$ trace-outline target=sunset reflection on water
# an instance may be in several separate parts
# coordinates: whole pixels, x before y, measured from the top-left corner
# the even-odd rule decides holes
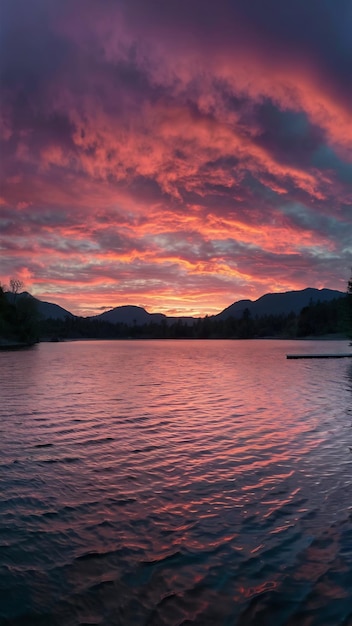
[[[268,624],[287,624],[337,624],[351,618],[352,592],[352,529],[349,494],[351,483],[351,367],[348,361],[286,361],[286,352],[297,351],[298,342],[268,341],[134,341],[42,344],[24,353],[0,353],[2,400],[0,411],[1,468],[0,479],[0,615],[7,625],[78,624]],[[326,351],[326,342],[302,342],[302,350]],[[343,341],[329,344],[330,351],[347,351]]]

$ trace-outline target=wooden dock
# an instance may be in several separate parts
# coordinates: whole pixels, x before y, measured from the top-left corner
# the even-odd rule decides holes
[[[305,354],[287,354],[286,357],[288,359],[324,359],[331,358],[329,359],[344,358],[352,358],[352,352],[348,353],[344,353],[312,354],[309,353]]]

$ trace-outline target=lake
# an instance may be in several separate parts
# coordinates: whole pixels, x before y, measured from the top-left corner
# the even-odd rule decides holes
[[[0,622],[2,626],[101,626],[271,625],[352,625],[352,451],[352,359],[286,361],[287,352],[349,352],[348,341],[184,341],[89,341],[41,344],[22,352],[0,352]]]

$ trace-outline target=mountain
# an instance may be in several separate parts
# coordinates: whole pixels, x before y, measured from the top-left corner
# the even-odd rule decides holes
[[[210,317],[213,319],[225,319],[229,317],[241,318],[245,310],[248,309],[253,317],[255,316],[287,314],[293,312],[297,314],[306,306],[313,302],[324,301],[329,301],[333,299],[342,297],[346,294],[336,290],[307,288],[300,291],[292,291],[284,293],[271,293],[264,295],[255,301],[247,300],[241,300],[234,303],[218,314]],[[180,321],[184,322],[187,326],[191,326],[196,322],[197,318],[187,317],[169,317],[160,313],[149,314],[144,308],[136,306],[127,305],[125,306],[119,306],[91,318],[112,323],[123,323],[131,326],[149,324],[153,322],[157,324],[164,322],[169,326]]]
[[[346,296],[345,292],[335,290],[307,288],[303,290],[280,293],[272,293],[266,294],[254,301],[250,300],[240,300],[235,302],[218,314],[209,317],[213,319],[226,319],[230,317],[241,318],[247,308],[253,317],[267,315],[286,315],[292,312],[298,314],[303,308],[311,303],[328,301]],[[105,321],[113,324],[122,323],[132,327],[153,323],[160,324],[164,322],[169,326],[179,321],[191,327],[199,318],[185,317],[168,317],[161,313],[148,313],[144,308],[130,305],[116,307],[101,314],[89,317],[86,319]],[[15,296],[7,291],[6,296],[11,303],[16,298],[32,298],[35,302],[39,316],[44,319],[63,320],[67,317],[71,318],[77,317],[59,305],[39,300],[27,292],[23,292]]]
[[[124,323],[130,326],[148,324],[153,323],[160,324],[164,322],[169,326],[180,322],[188,326],[192,326],[198,318],[188,316],[170,317],[160,313],[148,313],[144,308],[131,305],[126,305],[122,306],[119,306],[96,316],[92,317],[88,319],[95,319],[112,323]]]
[[[6,292],[6,296],[8,300],[12,303],[17,299],[21,299],[26,298],[30,299],[35,302],[37,312],[39,316],[44,319],[50,319],[63,320],[67,317],[74,317],[73,314],[66,310],[62,307],[58,305],[40,300],[36,298],[29,293],[25,291],[15,295],[9,292]]]
[[[138,326],[153,323],[159,324],[168,318],[163,314],[159,313],[149,314],[144,308],[130,305],[122,306],[116,307],[99,315],[90,318],[115,324],[118,323],[123,323],[132,326],[136,325]]]
[[[287,315],[292,312],[298,314],[302,309],[311,303],[330,301],[336,298],[344,297],[347,294],[336,290],[307,288],[299,291],[291,291],[283,293],[272,293],[266,294],[254,301],[248,300],[241,300],[234,303],[213,317],[219,319],[226,319],[230,317],[241,318],[245,310],[248,309],[252,317],[267,315],[278,315],[282,314]]]
[[[39,300],[35,297],[37,309],[39,315],[44,319],[58,319],[63,320],[67,317],[71,318],[76,317],[72,313],[62,307],[58,305]]]

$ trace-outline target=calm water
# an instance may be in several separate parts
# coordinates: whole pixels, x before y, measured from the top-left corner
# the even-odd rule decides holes
[[[0,352],[0,623],[7,626],[146,625],[352,625],[352,453],[352,359],[287,361],[286,352],[348,351],[348,342],[214,341],[143,341],[87,342],[42,344],[26,352]]]

